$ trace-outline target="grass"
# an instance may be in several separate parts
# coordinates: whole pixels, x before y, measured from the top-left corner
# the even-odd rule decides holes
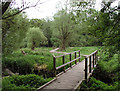
[[[4,83],[4,89],[8,88],[9,86],[14,88],[14,87],[18,89],[18,88],[22,88],[27,89],[31,87],[31,82],[29,82],[27,83],[29,84],[24,86],[24,80],[23,82],[23,86],[22,83],[18,86],[17,87],[16,83],[12,83],[17,81],[14,80],[14,78],[20,80],[21,78],[24,79],[28,79],[27,75],[32,74],[34,75],[28,76],[30,77],[35,75],[33,74],[36,74],[42,76],[42,78],[35,76],[37,78],[35,79],[34,80],[39,83],[38,84],[37,87],[35,86],[34,85],[33,89],[36,88],[47,82],[49,81],[49,77],[52,77],[53,73],[53,57],[52,53],[48,52],[51,50],[53,50],[53,48],[43,47],[39,48],[35,48],[35,49],[33,52],[31,49],[27,48],[23,48],[19,50],[14,52],[10,55],[6,56],[8,57],[3,57],[3,65],[2,63],[3,67],[3,71],[6,68],[8,68],[14,72],[17,73],[21,72],[20,76],[12,76],[12,79],[11,76],[7,78],[4,81],[3,79]],[[96,47],[68,47],[70,48],[65,48],[67,49],[63,52],[67,52],[67,53],[80,50],[81,52],[81,54],[87,55],[93,52],[98,48]],[[57,58],[56,62],[56,66],[58,66],[62,65],[62,58]],[[69,62],[69,55],[66,55],[65,58],[65,63]],[[39,78],[40,80],[41,78],[43,82],[44,78],[46,79],[45,82],[42,83],[37,80],[35,80]],[[23,55],[21,52],[21,50],[24,50],[26,54],[27,55]],[[72,60],[76,57],[74,56],[76,55],[72,54]],[[70,66],[68,65],[65,67],[67,68]],[[54,54],[57,55],[62,55],[60,54]],[[60,69],[59,72],[63,70],[61,69]],[[76,62],[71,63],[73,64]],[[83,60],[83,58],[80,59]],[[51,81],[52,78],[50,78]],[[18,80],[17,84],[19,82]],[[8,80],[11,79],[13,80]],[[37,68],[37,72],[36,70]],[[27,84],[26,82],[25,84]]]
[[[40,66],[45,65],[44,69],[45,68],[48,72],[49,70],[49,72],[53,70],[53,54],[49,52],[51,51],[49,50],[53,50],[53,48],[43,47],[39,48],[35,48],[35,49],[33,52],[32,50],[28,48],[24,48],[14,52],[10,55],[6,56],[8,57],[3,57],[3,69],[6,68],[8,68],[14,72],[18,72],[19,74],[19,71],[22,75],[23,73],[27,74],[27,72],[32,73],[32,70],[34,70],[35,66]],[[63,52],[71,53],[70,52],[81,50],[80,51],[80,53],[83,55],[88,55],[92,53],[93,52],[99,48],[95,47],[69,47],[64,51]],[[56,65],[57,67],[61,65],[62,65],[62,56],[61,58],[57,58],[56,61]],[[66,55],[65,58],[65,63],[69,62],[70,60],[69,55]],[[21,52],[21,50],[24,50],[26,54],[27,55],[23,55]],[[76,55],[72,54],[72,60],[76,57],[74,56]],[[62,54],[53,53],[56,55],[54,56],[60,55]],[[83,57],[79,60],[83,60],[85,58]],[[75,62],[71,63],[74,64],[74,63]],[[70,65],[66,66],[69,67],[69,66]],[[78,58],[78,55],[77,56]],[[17,70],[14,70],[15,69]]]
[[[93,52],[99,48],[97,47],[68,47],[68,49],[67,47],[65,51],[62,51],[68,53],[69,53],[80,50],[80,54],[82,55],[88,55],[92,53]],[[56,62],[57,60],[56,65],[59,66],[62,64],[62,56],[61,58],[57,58],[57,59]],[[70,60],[69,55],[66,55],[65,58],[65,63],[69,62]],[[72,60],[75,59],[75,54],[72,54]],[[58,54],[54,53],[55,56],[62,55],[64,54]],[[82,61],[84,58],[83,56],[82,56],[80,60]],[[78,51],[77,53],[77,58],[78,56]],[[75,64],[75,62],[71,63],[74,64]],[[60,51],[60,50],[59,49],[59,51]],[[78,63],[78,60],[77,61]]]

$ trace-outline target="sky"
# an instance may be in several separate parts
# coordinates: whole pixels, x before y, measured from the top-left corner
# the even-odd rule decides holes
[[[46,17],[52,18],[53,15],[57,12],[58,8],[56,7],[61,7],[63,4],[65,0],[46,0],[46,1],[38,6],[38,8],[36,7],[37,8],[32,8],[25,10],[26,14],[27,14],[28,18],[32,19],[33,18],[40,18],[38,19],[43,18],[48,18]],[[61,4],[60,5],[60,3],[61,3]],[[59,5],[58,6],[58,4],[59,4]]]
[[[46,1],[35,8],[30,8],[26,10],[25,9],[26,15],[29,16],[27,17],[31,19],[34,18],[39,18],[37,19],[46,18],[52,18],[52,17],[58,10],[60,8],[64,6],[64,4],[65,0],[45,0],[47,1],[43,0],[44,1]],[[101,7],[100,2],[101,4],[101,0],[96,0],[96,4],[95,8],[98,10],[100,10]],[[120,1],[120,0],[115,0],[117,1],[113,4],[111,5],[113,6],[118,5],[118,1]],[[30,0],[32,1],[34,0]],[[57,8],[58,6],[59,8]]]

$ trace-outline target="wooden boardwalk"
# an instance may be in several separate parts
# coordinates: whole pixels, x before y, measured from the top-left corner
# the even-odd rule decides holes
[[[85,63],[84,62],[86,61],[83,61],[79,63],[69,70],[63,74],[56,78],[58,79],[56,80],[47,86],[40,90],[37,91],[43,91],[47,89],[57,89],[55,90],[60,89],[64,89],[73,90],[75,87],[79,82],[80,80],[81,82],[84,78],[85,73],[84,75],[85,71],[84,73],[85,65],[84,66]]]
[[[88,79],[93,70],[91,70],[95,67],[98,60],[98,57],[96,56],[97,52],[97,50],[89,55],[85,55],[85,59],[84,60],[80,62],[80,59],[79,62],[76,62],[76,60],[80,58],[80,52],[81,51],[76,51],[79,52],[79,56],[77,59],[76,56],[76,52],[72,52],[75,53],[75,59],[71,61],[67,63],[68,64],[69,63],[69,64],[74,61],[75,61],[76,64],[71,68],[67,71],[64,70],[63,72],[65,72],[61,75],[57,76],[57,79],[53,81],[48,84],[41,87],[36,90],[39,91],[44,91],[48,90],[48,91],[52,90],[57,91],[59,90],[66,91],[66,90],[73,91],[76,89],[77,89],[77,88],[83,80],[87,80],[87,77]],[[62,67],[63,67],[66,65],[66,62],[65,64],[64,62],[65,61],[64,58],[65,55],[69,55],[67,54],[63,55],[54,57],[54,67],[56,69]],[[56,62],[55,58],[60,57],[62,56],[63,58],[63,64],[64,63],[63,65],[62,65],[58,67],[56,67],[56,66],[55,63],[56,64],[55,60]],[[70,56],[70,60],[71,60],[71,56]],[[70,55],[71,55],[71,53],[69,54]]]

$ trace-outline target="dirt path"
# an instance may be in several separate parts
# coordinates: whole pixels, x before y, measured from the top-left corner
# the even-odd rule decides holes
[[[84,62],[86,61],[83,61],[79,63],[71,69],[66,72],[58,77],[57,80],[56,80],[47,86],[42,89],[43,90],[39,90],[39,91],[43,91],[47,89],[51,90],[49,89],[55,89],[53,90],[57,89],[55,90],[60,89],[66,89],[73,90],[75,87],[79,82],[80,81],[83,79],[84,79]]]

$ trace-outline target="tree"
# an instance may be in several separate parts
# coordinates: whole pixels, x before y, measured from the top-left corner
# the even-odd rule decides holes
[[[60,11],[54,16],[53,31],[53,36],[57,37],[60,41],[60,45],[59,45],[61,50],[65,50],[65,47],[73,40],[75,36],[74,37],[75,31],[75,25],[73,21],[71,20],[70,15],[71,14],[68,14],[66,10],[62,10]]]
[[[77,30],[78,38],[77,37],[76,41],[72,42],[71,45],[74,46],[72,45],[77,46],[91,46],[100,45],[100,44],[97,38],[95,36],[94,37],[90,31],[91,30],[89,22],[89,18],[95,18],[95,16],[98,12],[93,8],[95,0],[89,1],[91,0],[84,0],[84,2],[76,1],[72,3],[71,4],[72,12],[71,10],[72,15],[72,19],[78,27],[79,30]]]
[[[108,55],[108,58],[110,58],[115,54],[119,54],[120,49],[119,44],[120,46],[120,27],[119,29],[120,25],[120,12],[119,14],[120,10],[119,11],[118,7],[111,7],[111,3],[113,2],[103,2],[103,7],[96,18],[97,19],[93,19],[89,20],[91,21],[91,24],[89,25],[93,26],[91,30],[91,34],[92,32],[99,40],[100,41],[103,43],[105,51]]]
[[[8,54],[13,52],[13,51],[18,49],[19,48],[22,41],[26,35],[27,29],[28,31],[29,23],[28,25],[28,20],[25,14],[21,13],[22,14],[19,14],[15,16],[5,20],[2,20],[2,44],[3,54]],[[11,13],[10,14],[12,13],[12,11],[7,14]]]
[[[52,32],[53,32],[51,27],[52,25],[52,20],[51,22],[48,18],[48,20],[44,21],[42,25],[43,25],[42,28],[44,34],[48,41],[48,47],[51,47],[52,45],[51,39],[52,37]]]
[[[42,31],[40,30],[42,29],[36,28],[32,27],[34,28],[30,28],[28,32],[26,37],[27,39],[27,44],[29,48],[30,46],[33,51],[34,49],[34,48],[39,46],[40,44],[46,42],[44,41],[48,41],[47,40]]]
[[[44,19],[30,19],[30,27],[39,27],[41,30],[45,21]]]
[[[6,1],[3,1],[1,7],[2,5],[2,19],[6,19],[14,16],[17,15],[23,11],[29,8],[35,7],[43,3],[44,2],[40,2],[40,0],[35,1],[33,2],[29,2],[25,0],[20,0],[19,2],[14,0],[10,0]],[[11,9],[16,9],[18,10],[13,12],[13,13],[6,16],[7,15],[4,15],[6,11],[7,13],[11,12]],[[16,8],[16,6],[17,6],[17,7]]]

